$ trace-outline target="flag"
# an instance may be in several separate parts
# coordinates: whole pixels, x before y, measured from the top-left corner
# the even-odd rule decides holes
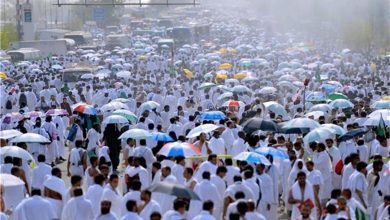
[[[176,75],[176,69],[175,65],[172,65],[170,68],[170,75]]]
[[[317,82],[321,81],[320,70],[320,69],[318,66],[315,73],[315,77],[316,81],[319,81]]]
[[[386,137],[386,129],[384,120],[382,116],[382,113],[381,115],[378,128],[377,129],[377,135],[382,137]]]

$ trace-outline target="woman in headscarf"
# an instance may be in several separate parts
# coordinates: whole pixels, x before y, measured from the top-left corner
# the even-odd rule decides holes
[[[109,150],[109,154],[112,164],[113,172],[115,172],[119,163],[119,156],[120,152],[121,144],[120,140],[118,139],[121,133],[120,132],[119,128],[114,124],[108,124],[105,129],[103,135],[104,145],[108,146]]]

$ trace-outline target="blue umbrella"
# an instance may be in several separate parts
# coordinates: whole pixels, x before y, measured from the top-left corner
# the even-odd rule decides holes
[[[210,112],[205,112],[200,115],[200,119],[203,120],[220,120],[225,118],[225,116],[223,112],[219,111],[208,111]]]
[[[359,129],[354,129],[350,131],[349,131],[343,135],[341,137],[340,135],[339,141],[342,142],[361,136],[368,132],[368,130],[364,128],[357,128]]]
[[[261,147],[257,149],[256,148],[255,152],[265,156],[270,155],[274,157],[272,158],[288,159],[288,157],[287,153],[279,149],[276,149],[272,147]]]
[[[160,132],[155,132],[153,133],[152,134],[151,139],[152,139],[156,141],[170,142],[174,141],[168,134]]]
[[[263,164],[267,166],[271,165],[270,161],[264,156],[258,153],[252,152],[241,152],[241,153],[234,157],[233,159],[241,161],[245,161],[249,163],[259,164]]]

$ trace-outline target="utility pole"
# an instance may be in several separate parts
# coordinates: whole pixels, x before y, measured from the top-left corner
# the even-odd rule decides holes
[[[21,10],[20,0],[17,0],[16,3],[16,16],[17,28],[16,26],[17,31],[17,35],[19,42],[22,38],[22,34],[23,36],[21,22],[22,17]]]

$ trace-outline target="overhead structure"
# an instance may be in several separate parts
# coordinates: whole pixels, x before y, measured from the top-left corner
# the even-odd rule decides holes
[[[165,0],[161,2],[154,2],[149,1],[145,2],[144,0],[138,0],[138,2],[122,2],[115,0],[107,1],[104,3],[97,2],[93,0],[86,0],[82,3],[76,2],[71,2],[59,0],[57,0],[57,2],[52,4],[59,7],[64,6],[114,6],[112,7],[119,6],[140,6],[138,7],[147,6],[154,6],[152,5],[158,6],[158,5],[162,6],[167,5],[165,6],[190,5],[196,6],[194,5],[200,5],[198,4],[200,3],[195,0],[190,0],[183,2],[172,2],[172,0]]]

